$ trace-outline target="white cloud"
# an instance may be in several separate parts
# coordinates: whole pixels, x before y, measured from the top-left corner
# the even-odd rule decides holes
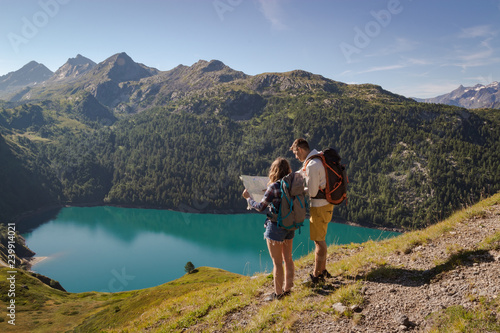
[[[488,39],[481,41],[477,47],[471,47],[466,51],[457,51],[456,60],[454,64],[455,66],[462,67],[464,70],[470,67],[489,66],[500,62],[500,58],[497,56],[495,56],[496,50],[489,44],[492,38],[488,38]]]
[[[415,41],[405,38],[396,38],[396,42],[384,48],[379,49],[376,53],[370,54],[366,57],[373,57],[384,56],[406,52],[409,52],[414,50],[418,47],[419,43]]]
[[[347,70],[343,72],[338,75],[341,76],[347,75],[352,73],[352,71],[351,70]]]
[[[408,97],[425,98],[431,98],[446,94],[458,88],[461,83],[450,81],[448,82],[423,84],[414,86],[407,87],[403,87],[397,91],[398,93]]]
[[[487,76],[483,76],[471,77],[464,78],[466,79],[473,82],[477,82],[484,85],[487,85],[493,82],[493,77],[491,73]]]
[[[398,65],[380,66],[369,68],[369,69],[358,72],[358,74],[370,73],[371,72],[385,71],[399,69],[406,67],[406,66],[399,64]]]
[[[483,37],[481,38],[495,36],[497,33],[497,31],[493,30],[491,26],[489,25],[479,25],[481,26],[476,26],[462,29],[462,31],[459,35],[459,38],[470,38]]]
[[[427,59],[417,58],[407,58],[406,61],[408,64],[413,65],[432,65],[433,63],[433,62]]]
[[[476,54],[477,58],[474,58],[474,55],[471,55],[470,58],[463,62],[456,63],[455,65],[464,69],[465,71],[467,68],[476,67],[489,66],[493,65],[498,64],[500,63],[500,57],[484,58],[480,58],[481,54]]]
[[[491,59],[492,54],[493,56],[493,50],[491,49],[487,49],[489,50],[484,50],[466,54],[460,55],[458,58],[463,61],[466,64],[472,65],[473,63],[482,62],[485,60]]]
[[[282,6],[281,6],[283,1],[279,0],[259,0],[261,13],[262,12],[265,17],[271,24],[274,29],[281,30],[285,30],[288,28],[284,21],[284,14]]]

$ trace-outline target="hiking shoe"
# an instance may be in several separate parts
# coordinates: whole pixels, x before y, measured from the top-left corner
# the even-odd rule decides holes
[[[275,300],[279,299],[278,300],[282,298],[283,297],[283,293],[279,295],[274,292],[272,293],[265,298],[264,301],[269,301],[267,302]]]
[[[309,274],[312,286],[313,285],[315,285],[321,282],[322,281],[322,277],[321,275],[317,277],[316,278],[313,274]]]
[[[287,290],[289,291],[284,291],[280,296],[280,298],[283,298],[287,296],[291,295],[291,290]]]
[[[332,276],[326,269],[322,272],[321,276],[323,276],[325,278],[332,278]]]

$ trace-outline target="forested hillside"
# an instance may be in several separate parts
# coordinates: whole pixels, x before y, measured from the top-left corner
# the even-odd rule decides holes
[[[419,103],[393,94],[373,85],[348,85],[305,72],[270,73],[253,76],[237,75],[219,62],[207,62],[188,68],[178,68],[181,72],[164,72],[152,77],[120,86],[135,87],[128,100],[112,108],[101,104],[92,93],[79,90],[65,97],[58,94],[55,99],[0,104],[0,143],[2,182],[10,186],[0,194],[3,220],[28,210],[41,207],[49,203],[102,203],[132,206],[164,208],[195,212],[245,212],[246,204],[241,195],[243,188],[238,176],[242,174],[266,175],[271,162],[278,156],[287,156],[296,170],[300,166],[288,149],[295,138],[305,137],[315,149],[334,147],[339,150],[349,174],[349,202],[337,208],[334,215],[357,223],[416,228],[441,220],[458,207],[468,205],[500,190],[500,136],[499,115],[492,110],[471,111],[457,107]]]

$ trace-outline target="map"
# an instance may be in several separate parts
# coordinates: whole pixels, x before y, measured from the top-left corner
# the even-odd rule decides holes
[[[257,202],[261,201],[266,190],[269,181],[269,177],[259,176],[255,176],[241,175],[240,178],[243,183],[245,188],[250,194],[253,199]],[[252,207],[247,207],[248,211]]]

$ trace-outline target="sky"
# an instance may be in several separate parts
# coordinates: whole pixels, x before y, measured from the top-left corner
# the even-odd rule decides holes
[[[135,61],[166,72],[180,64],[189,66],[200,60],[220,60],[230,67],[250,75],[272,72],[284,72],[300,69],[338,81],[353,84],[370,83],[406,97],[430,98],[450,92],[460,86],[484,85],[500,80],[500,0],[228,0],[0,0],[0,76],[19,69],[33,59],[55,71],[69,59],[80,54],[98,63],[117,53],[125,52]]]

